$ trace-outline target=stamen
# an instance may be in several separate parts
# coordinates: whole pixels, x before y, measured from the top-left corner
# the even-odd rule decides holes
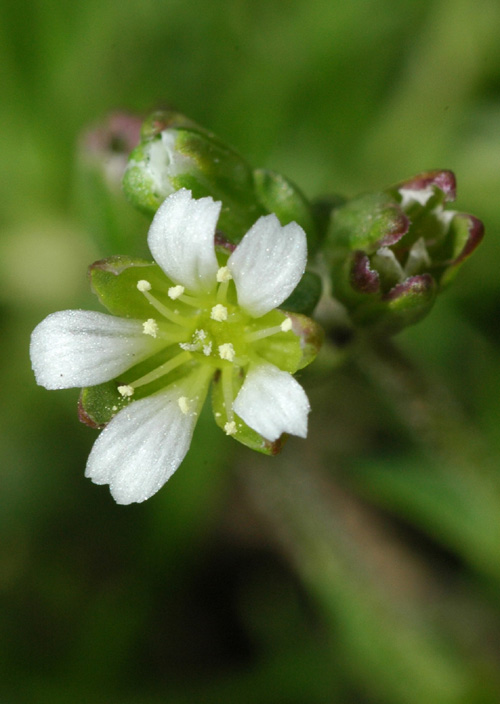
[[[168,296],[173,300],[177,299],[178,298],[183,294],[185,290],[184,286],[180,285],[175,285],[177,286],[170,287],[168,290]]]
[[[184,295],[185,287],[181,285],[176,285],[168,289],[168,295],[173,301],[178,299],[182,302],[188,305],[193,307],[198,308],[202,307],[202,302],[198,299],[194,297],[188,295]]]
[[[178,404],[181,411],[184,415],[188,414],[190,410],[191,404],[189,400],[186,396],[180,396],[178,400]]]
[[[210,343],[204,345],[203,348],[203,354],[206,356],[210,356],[212,351],[212,341],[208,342]]]
[[[291,319],[287,317],[279,326],[275,326],[268,328],[266,328],[249,333],[245,337],[246,341],[250,343],[282,332],[289,332],[292,328],[292,324]]]
[[[225,366],[222,370],[222,386],[225,409],[228,422],[232,422],[234,417],[233,414],[233,367],[229,366]]]
[[[159,330],[157,323],[152,317],[143,323],[143,333],[151,336],[155,338],[157,337],[158,330]]]
[[[218,349],[220,358],[228,361],[233,362],[235,358],[235,351],[232,343],[224,343],[220,345],[219,344]]]
[[[228,311],[226,307],[220,304],[216,304],[211,311],[211,319],[212,319],[218,322],[222,322],[227,320],[228,316]]]
[[[237,430],[237,427],[235,421],[229,421],[225,423],[224,428],[225,433],[229,436],[232,435],[236,434]]]
[[[124,398],[129,397],[131,397],[134,393],[134,389],[132,385],[120,385],[122,386],[118,386],[118,391]]]
[[[195,297],[184,294],[179,297],[179,300],[187,305],[197,309],[200,309],[204,307],[204,302],[201,300]]]
[[[191,359],[191,354],[187,351],[183,351],[166,362],[134,382],[129,386],[134,389],[152,382],[165,375],[174,369]]]
[[[142,293],[153,307],[164,317],[174,323],[187,327],[190,321],[186,318],[182,316],[176,311],[172,311],[155,298],[150,292],[151,288],[151,284],[145,280],[140,280],[137,284],[137,288]]]

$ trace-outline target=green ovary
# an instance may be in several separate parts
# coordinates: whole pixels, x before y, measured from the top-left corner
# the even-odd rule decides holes
[[[187,342],[181,346],[189,350],[197,361],[210,364],[217,368],[222,368],[233,362],[239,366],[246,366],[249,362],[252,355],[252,346],[247,340],[248,332],[251,328],[252,319],[235,305],[224,305],[214,302],[214,306],[210,306],[198,316],[195,329]],[[213,316],[220,318],[215,320]]]

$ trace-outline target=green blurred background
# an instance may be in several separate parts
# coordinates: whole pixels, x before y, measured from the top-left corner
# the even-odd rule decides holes
[[[500,217],[500,4],[495,0],[213,0],[204,2],[136,0],[1,0],[0,35],[0,321],[1,325],[0,696],[2,703],[114,702],[122,704],[258,702],[264,704],[479,704],[500,702],[500,452],[499,407],[500,282],[498,276]],[[201,420],[188,459],[161,492],[143,505],[116,507],[107,490],[84,479],[84,465],[96,433],[77,422],[75,389],[51,394],[35,385],[28,358],[29,331],[52,310],[97,307],[87,288],[86,265],[103,255],[97,236],[106,223],[101,204],[81,197],[77,149],[83,131],[117,109],[143,114],[162,106],[176,107],[238,149],[254,164],[285,172],[311,197],[335,191],[349,196],[388,185],[429,168],[454,169],[458,178],[458,207],[485,220],[487,238],[427,320],[397,338],[403,356],[365,350],[334,370],[318,364],[301,377],[313,405],[308,441],[290,440],[280,458],[262,458],[224,438],[207,413]],[[142,238],[148,223],[129,209],[124,221]]]

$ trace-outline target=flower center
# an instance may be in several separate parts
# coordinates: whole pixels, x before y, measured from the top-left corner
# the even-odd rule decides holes
[[[219,267],[216,278],[216,289],[212,295],[200,297],[189,295],[180,283],[168,288],[168,296],[157,297],[149,281],[140,280],[136,286],[157,313],[143,322],[143,333],[157,339],[164,340],[168,359],[132,382],[118,386],[119,393],[125,398],[131,399],[136,389],[153,383],[165,377],[165,386],[172,383],[172,372],[179,376],[179,368],[186,364],[186,369],[204,369],[206,374],[220,373],[221,384],[227,421],[223,427],[228,435],[238,432],[233,411],[233,402],[238,388],[249,364],[260,361],[256,348],[262,340],[278,333],[289,333],[292,328],[292,321],[284,315],[280,324],[267,326],[264,319],[255,319],[238,306],[236,292],[230,271],[227,267]],[[182,413],[188,413],[191,406],[190,398],[184,392],[179,398],[179,407]]]

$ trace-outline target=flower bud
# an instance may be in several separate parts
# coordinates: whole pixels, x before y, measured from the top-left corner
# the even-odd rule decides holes
[[[359,196],[336,209],[332,214],[326,244],[327,259],[331,267],[334,294],[347,308],[355,324],[376,327],[391,333],[417,322],[429,312],[437,295],[453,278],[461,265],[480,243],[483,235],[483,225],[476,217],[444,208],[446,203],[455,199],[456,186],[454,175],[449,171],[429,171],[381,192]]]
[[[222,202],[222,210],[218,225],[231,242],[238,243],[249,228],[266,210],[259,203],[255,193],[252,169],[241,156],[211,133],[178,113],[168,112],[159,112],[152,115],[143,127],[139,144],[130,157],[123,184],[128,199],[139,209],[153,215],[167,196],[182,188],[190,189],[196,199],[207,195]]]

